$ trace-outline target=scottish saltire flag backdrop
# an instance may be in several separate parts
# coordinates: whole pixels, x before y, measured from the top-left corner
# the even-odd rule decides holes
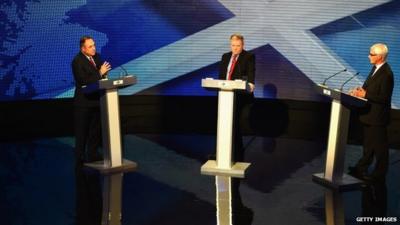
[[[329,1],[313,0],[170,0],[59,0],[1,0],[0,8],[0,101],[31,99],[45,99],[71,97],[73,93],[73,79],[70,67],[71,60],[79,50],[79,38],[83,35],[92,35],[103,58],[112,64],[111,78],[124,75],[123,66],[129,73],[138,76],[139,83],[122,91],[124,95],[142,94],[151,95],[215,95],[200,88],[200,79],[206,77],[217,77],[218,65],[222,53],[229,51],[229,35],[236,32],[245,35],[245,49],[256,53],[256,96],[262,98],[275,98],[317,101],[321,99],[312,90],[314,83],[320,83],[328,76],[346,68],[344,72],[327,82],[329,86],[340,87],[343,82],[359,71],[360,75],[346,85],[345,89],[362,84],[371,68],[368,58],[370,44],[377,42],[387,43],[390,51],[389,61],[395,74],[396,84],[392,103],[394,107],[400,107],[400,26],[400,1],[370,0],[333,0]]]

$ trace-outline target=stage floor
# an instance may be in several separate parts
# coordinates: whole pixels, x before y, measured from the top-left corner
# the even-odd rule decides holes
[[[105,176],[75,166],[72,137],[40,139],[0,143],[0,224],[9,225],[41,225],[102,224],[101,221],[109,220],[109,224],[139,225],[278,225],[361,224],[360,220],[377,219],[392,220],[386,224],[400,224],[400,151],[390,150],[390,169],[385,183],[373,185],[364,185],[360,189],[341,193],[334,192],[311,181],[313,173],[323,172],[325,160],[325,144],[302,140],[279,138],[255,137],[245,137],[246,152],[245,157],[247,161],[252,163],[244,179],[200,175],[200,168],[210,154],[215,154],[215,137],[204,135],[143,135],[125,135],[124,140],[124,152],[125,158],[139,163],[137,171],[111,176]],[[361,154],[362,148],[358,146],[348,145],[346,151],[346,167],[355,163]]]

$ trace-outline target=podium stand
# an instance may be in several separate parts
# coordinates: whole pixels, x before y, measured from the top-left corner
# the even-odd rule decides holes
[[[99,161],[91,163],[86,163],[85,166],[99,170],[102,173],[107,173],[125,171],[133,170],[137,167],[136,163],[122,158],[122,151],[120,130],[119,107],[118,90],[136,83],[136,77],[132,76],[126,76],[121,78],[109,80],[107,79],[103,79],[89,85],[83,86],[83,90],[85,93],[100,92],[101,96],[100,101],[103,145],[104,157],[104,161]]]
[[[218,111],[217,134],[217,149],[216,160],[208,160],[201,168],[201,174],[214,175],[218,174],[223,175],[229,175],[235,177],[244,177],[245,170],[250,166],[250,163],[238,162],[232,162],[232,131],[233,127],[235,104],[235,91],[249,91],[249,86],[247,82],[242,80],[216,80],[211,78],[202,79],[202,87],[213,90],[218,90]]]
[[[332,101],[329,132],[327,152],[325,169],[325,173],[318,173],[313,175],[313,180],[318,183],[331,188],[343,190],[358,186],[362,181],[344,173],[345,149],[347,142],[348,131],[350,112],[349,106],[361,107],[365,105],[367,101],[366,99],[351,96],[336,89],[332,89],[322,85],[316,86],[316,91],[320,94],[329,97]]]

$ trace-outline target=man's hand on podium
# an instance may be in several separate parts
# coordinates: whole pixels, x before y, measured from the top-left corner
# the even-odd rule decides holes
[[[358,97],[365,98],[366,94],[365,88],[364,90],[362,87],[357,87],[355,88],[351,90],[350,90],[349,94],[353,96]]]
[[[252,83],[248,83],[250,88],[250,92],[253,93],[255,89],[255,85]]]

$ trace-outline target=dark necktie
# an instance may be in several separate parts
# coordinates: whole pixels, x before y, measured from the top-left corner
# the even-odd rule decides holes
[[[374,65],[371,70],[368,76],[363,85],[364,88],[366,86],[368,81],[370,80],[373,75],[376,68],[376,66]]]

